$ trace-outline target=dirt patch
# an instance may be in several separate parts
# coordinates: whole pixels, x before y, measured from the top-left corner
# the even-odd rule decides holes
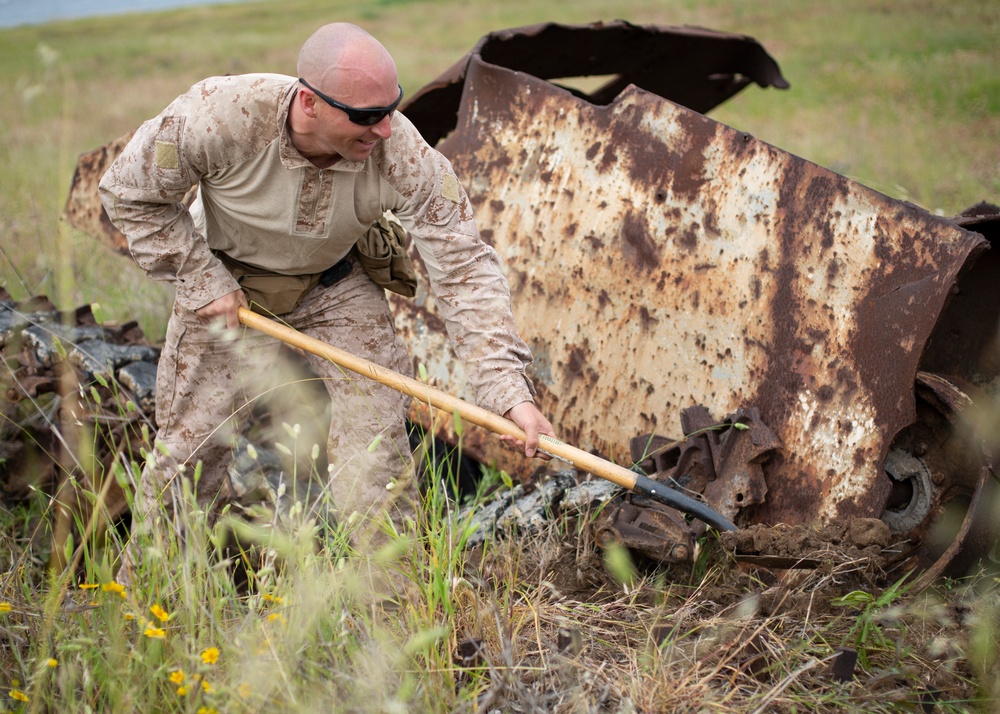
[[[886,561],[891,540],[891,533],[888,526],[879,519],[861,518],[841,523],[834,523],[823,525],[753,525],[737,531],[721,533],[719,537],[722,547],[736,555],[738,559],[742,556],[772,557],[776,559],[799,560],[811,563],[834,563],[865,560],[879,566]]]

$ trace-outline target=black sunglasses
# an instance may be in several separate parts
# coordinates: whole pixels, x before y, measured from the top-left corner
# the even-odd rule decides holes
[[[399,85],[399,96],[394,103],[386,107],[356,108],[340,103],[311,86],[307,81],[299,77],[298,81],[326,103],[331,106],[345,112],[349,120],[353,123],[364,126],[371,126],[380,122],[383,118],[392,114],[403,98],[403,89]]]

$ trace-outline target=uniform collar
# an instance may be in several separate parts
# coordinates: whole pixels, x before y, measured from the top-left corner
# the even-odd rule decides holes
[[[301,155],[292,143],[288,123],[288,115],[291,105],[300,85],[296,78],[283,90],[278,107],[281,128],[280,135],[280,158],[284,166],[289,169],[306,168],[317,168],[308,159]],[[335,170],[360,172],[371,159],[363,161],[350,161],[342,160],[323,170]]]

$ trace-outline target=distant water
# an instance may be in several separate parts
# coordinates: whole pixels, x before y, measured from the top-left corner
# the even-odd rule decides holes
[[[238,3],[248,0],[0,0],[0,27],[9,27],[40,24],[56,20],[161,10],[187,6]]]

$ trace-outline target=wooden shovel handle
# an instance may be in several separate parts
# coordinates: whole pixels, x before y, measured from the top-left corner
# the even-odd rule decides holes
[[[461,417],[496,434],[512,436],[523,441],[526,437],[524,431],[510,420],[414,379],[410,378],[292,329],[268,318],[241,307],[239,311],[239,320],[244,325],[273,337],[287,344],[328,360],[339,366],[398,391],[430,406]],[[551,436],[542,434],[539,438],[539,448],[549,454],[567,461],[587,472],[610,481],[629,490],[634,490],[637,474],[622,467],[563,442]]]

